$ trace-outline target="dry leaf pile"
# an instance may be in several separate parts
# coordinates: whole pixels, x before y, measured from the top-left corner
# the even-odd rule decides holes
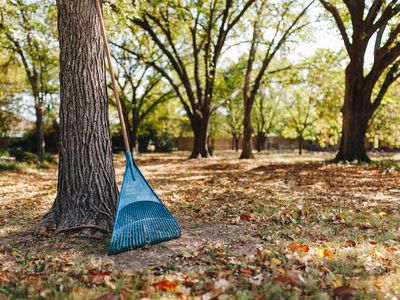
[[[180,222],[183,232],[181,239],[109,257],[106,254],[108,240],[84,240],[62,235],[48,238],[28,235],[27,230],[35,225],[51,205],[56,191],[57,169],[55,165],[48,169],[26,169],[0,173],[0,299],[116,299],[333,299],[397,299],[400,295],[400,174],[397,161],[366,165],[326,164],[323,160],[326,156],[308,154],[300,160],[293,154],[287,154],[283,160],[274,154],[264,154],[251,161],[238,160],[235,153],[221,153],[219,157],[206,160],[186,160],[184,155],[146,155],[138,158],[138,164],[157,192]],[[122,156],[116,156],[116,165],[119,184],[122,177],[124,162]]]

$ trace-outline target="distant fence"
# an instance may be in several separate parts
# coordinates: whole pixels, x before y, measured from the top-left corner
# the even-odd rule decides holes
[[[2,148],[6,148],[10,146],[15,140],[14,138],[4,137],[0,137],[0,149]]]
[[[273,137],[268,137],[265,142],[263,149],[268,150],[293,150],[298,148],[298,139],[290,139],[277,136]],[[214,150],[234,150],[234,140],[231,138],[216,138],[212,139],[210,143]],[[174,139],[174,145],[177,150],[186,151],[191,151],[193,146],[193,138],[189,137],[180,137]],[[318,147],[309,141],[303,141],[303,149],[310,149]],[[257,141],[255,137],[252,140],[254,150],[257,148]],[[240,139],[239,144],[239,149],[241,149],[242,143],[242,139]]]

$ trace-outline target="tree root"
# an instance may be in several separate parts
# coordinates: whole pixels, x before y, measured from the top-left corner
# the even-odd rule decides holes
[[[62,233],[79,230],[86,229],[93,229],[99,231],[103,233],[109,234],[110,232],[110,231],[106,229],[99,226],[93,225],[81,225],[79,226],[71,227],[63,229],[57,230],[53,235],[55,236]]]

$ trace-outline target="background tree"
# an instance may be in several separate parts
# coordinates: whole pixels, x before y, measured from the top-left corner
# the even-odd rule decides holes
[[[315,134],[317,129],[315,125],[317,118],[315,107],[315,96],[307,94],[307,89],[296,89],[285,95],[284,100],[285,111],[286,113],[283,118],[284,126],[282,131],[282,135],[289,138],[298,139],[298,145],[299,155],[302,154],[304,140],[315,140]]]
[[[215,82],[224,46],[229,34],[255,0],[239,1],[189,1],[185,2],[163,1],[162,6],[158,1],[135,1],[137,10],[127,18],[130,22],[144,31],[151,40],[158,51],[152,54],[157,56],[157,60],[148,57],[138,56],[163,75],[173,88],[181,102],[190,121],[194,136],[194,145],[190,158],[201,156],[206,158],[209,154],[207,147],[207,138],[209,127],[210,116],[220,105],[213,101]],[[172,70],[168,70],[158,63],[158,53],[161,53],[171,66]],[[131,31],[136,31],[134,26]]]
[[[282,109],[281,105],[282,91],[277,89],[283,87],[279,85],[274,87],[271,82],[267,88],[260,93],[256,98],[254,107],[253,112],[253,121],[255,125],[256,131],[256,139],[257,151],[260,152],[264,150],[265,144],[268,138],[268,135],[278,129],[280,123],[279,116],[281,113]]]
[[[345,89],[344,104],[342,110],[343,117],[342,134],[339,151],[336,156],[335,161],[351,161],[355,160],[366,161],[370,160],[366,152],[364,143],[369,121],[372,116],[381,103],[390,85],[394,83],[400,76],[399,68],[400,62],[400,45],[399,41],[400,33],[400,4],[398,0],[385,1],[381,0],[367,1],[363,0],[357,1],[346,0],[334,2],[319,0],[325,9],[333,16],[343,40],[350,61],[346,68],[345,75]],[[367,46],[375,35],[375,43],[372,66],[367,71],[368,65],[366,61]]]
[[[237,96],[229,100],[226,106],[227,111],[226,120],[228,127],[229,132],[232,137],[232,142],[233,150],[238,151],[240,147],[240,140],[242,136],[243,128],[242,118],[243,114],[243,109],[241,97]]]
[[[370,125],[367,134],[367,138],[374,148],[376,147],[391,148],[389,147],[396,148],[400,147],[400,113],[399,115],[400,107],[400,89],[399,85],[392,85],[384,99],[383,99],[381,104],[372,117],[370,121]]]
[[[24,82],[24,75],[23,70],[14,59],[12,54],[0,51],[0,122],[0,137],[4,137],[9,136],[14,126],[17,125],[18,119],[17,114],[19,111],[19,103],[17,103],[16,98],[19,94],[23,92],[25,88],[24,84],[21,84],[21,81]]]
[[[61,69],[60,78],[61,87],[59,173],[57,195],[52,207],[40,224],[39,231],[47,228],[56,229],[56,233],[75,230],[86,231],[88,235],[91,230],[107,232],[113,225],[118,188],[116,183],[112,157],[111,144],[108,117],[108,106],[106,84],[106,72],[104,60],[103,45],[100,33],[100,26],[95,7],[95,2],[91,0],[58,0],[57,4],[59,17],[60,65]]]
[[[114,46],[113,57],[117,64],[116,73],[123,113],[126,121],[126,125],[132,149],[136,149],[138,134],[139,127],[142,121],[161,104],[170,99],[175,93],[163,82],[162,77],[148,66],[144,66],[127,52],[123,49],[129,48],[126,44],[121,48]]]
[[[218,79],[216,87],[215,96],[219,103],[221,103],[225,111],[225,122],[227,130],[232,138],[232,148],[237,152],[240,147],[240,140],[242,135],[242,131],[243,106],[241,96],[240,98],[243,74],[245,69],[245,60],[239,58],[239,62],[231,62],[226,68],[222,70],[221,75]]]
[[[303,18],[306,12],[313,2],[303,6],[297,1],[289,0],[291,1],[278,1],[274,2],[268,1],[259,1],[255,7],[254,15],[250,22],[252,30],[252,34],[249,51],[248,52],[247,67],[244,78],[243,89],[243,103],[244,107],[242,152],[240,158],[252,158],[252,139],[253,131],[251,115],[252,115],[252,108],[268,68],[279,50],[284,46],[288,39],[305,27],[308,23],[307,19]]]
[[[316,140],[321,147],[329,147],[338,145],[340,134],[342,120],[340,110],[343,104],[344,88],[344,79],[342,75],[345,68],[346,60],[346,54],[342,51],[333,51],[329,49],[317,49],[311,57],[305,59],[299,63],[306,67],[301,72],[297,73],[298,79],[305,84],[315,98],[315,102],[316,113],[318,117],[316,121],[316,125],[318,129],[316,133]]]
[[[43,117],[46,99],[49,94],[56,91],[57,83],[56,71],[57,67],[56,59],[57,51],[55,33],[56,23],[54,5],[48,1],[37,1],[7,0],[4,5],[0,8],[0,47],[12,53],[17,57],[20,64],[24,68],[34,102],[36,118],[36,151],[42,158],[45,150],[44,139],[44,126]]]

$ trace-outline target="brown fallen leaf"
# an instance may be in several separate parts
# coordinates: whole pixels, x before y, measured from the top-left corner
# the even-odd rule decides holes
[[[118,298],[118,296],[110,293],[106,293],[101,295],[98,297],[94,299],[96,300],[117,300]]]
[[[247,221],[251,219],[252,219],[253,216],[252,215],[248,213],[243,213],[245,214],[241,214],[240,217],[241,220]]]
[[[342,299],[346,300],[353,299],[357,290],[351,287],[347,286],[340,286],[342,287],[338,287],[333,290],[333,294],[334,298],[338,299]]]
[[[356,242],[352,240],[348,240],[345,242],[346,246],[352,247],[356,246]]]

